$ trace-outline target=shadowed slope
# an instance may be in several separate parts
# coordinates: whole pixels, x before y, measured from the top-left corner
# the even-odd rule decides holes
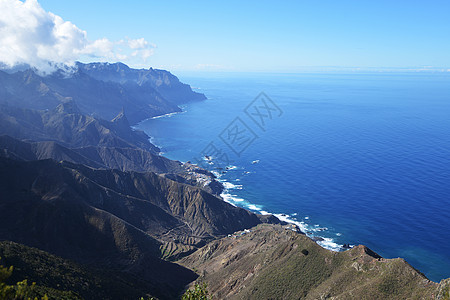
[[[141,148],[155,153],[160,150],[149,142],[149,137],[141,131],[132,130],[128,125],[121,122],[106,121],[82,114],[74,102],[64,102],[52,110],[42,111],[19,108],[10,106],[0,105],[0,135],[9,135],[16,138],[38,141],[57,141],[65,146],[74,148],[78,147],[95,146],[115,147],[124,148]]]
[[[168,295],[180,292],[185,284],[191,281],[195,276],[192,272],[179,266],[159,259],[161,243],[139,228],[120,218],[107,210],[116,211],[118,203],[126,199],[101,187],[96,187],[80,174],[50,160],[31,162],[19,162],[0,158],[0,193],[2,197],[0,203],[0,239],[13,241],[40,248],[54,254],[93,266],[120,270],[138,276],[147,282],[154,294],[161,295],[161,291],[167,289]],[[157,208],[148,203],[144,212],[148,221],[157,220],[158,228],[171,225],[173,218]],[[78,185],[76,181],[88,183]]]
[[[149,241],[150,236],[160,240],[144,245],[153,249],[144,251],[159,256],[161,244],[176,242],[177,247],[165,256],[179,255],[217,237],[222,236],[237,230],[254,226],[266,220],[276,223],[277,219],[267,219],[231,205],[197,187],[179,183],[153,173],[123,172],[116,170],[98,170],[65,162],[59,163],[49,160],[21,162],[0,158],[2,166],[0,170],[1,181],[0,186],[3,197],[1,201],[2,228],[0,237],[48,250],[60,255],[77,255],[85,250],[98,254],[95,245],[114,248],[114,244],[107,243],[100,238],[85,239],[86,232],[80,224],[87,223],[92,225],[110,238],[128,244],[127,240],[117,239],[113,232],[131,232],[137,235],[136,242]],[[74,238],[72,242],[65,239],[69,237]],[[139,246],[134,248],[140,253]],[[99,257],[105,259],[107,255]]]
[[[86,267],[72,261],[48,253],[44,251],[8,241],[2,241],[0,244],[0,250],[1,264],[8,266],[13,266],[12,276],[8,281],[13,283],[27,279],[29,283],[34,282],[38,285],[33,289],[40,298],[47,294],[50,299],[139,299],[139,297],[147,295],[152,288],[151,285],[129,273],[124,273],[119,270],[108,269],[104,270]]]
[[[83,164],[94,168],[115,169],[126,171],[132,170],[143,172],[149,171],[159,173],[180,173],[185,171],[180,162],[170,160],[161,156],[142,149],[132,148],[102,147],[89,146],[80,148],[67,148],[53,141],[31,142],[25,142],[5,135],[0,137],[0,156],[27,161],[33,160],[52,159],[59,161],[66,161],[79,164]]]

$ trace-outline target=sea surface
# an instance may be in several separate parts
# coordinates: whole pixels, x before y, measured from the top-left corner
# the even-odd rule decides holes
[[[364,244],[385,258],[402,257],[432,280],[437,281],[450,276],[450,74],[400,73],[346,74],[268,74],[234,73],[210,74],[181,74],[180,80],[189,84],[197,91],[205,94],[209,100],[191,103],[183,107],[183,113],[143,121],[137,127],[147,132],[167,157],[185,162],[190,161],[214,170],[226,187],[223,198],[234,205],[241,206],[256,212],[277,214],[280,218],[295,222],[310,236],[319,239],[319,244],[332,250],[342,250],[342,244]]]

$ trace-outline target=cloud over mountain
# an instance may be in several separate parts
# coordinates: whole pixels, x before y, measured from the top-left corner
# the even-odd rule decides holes
[[[44,10],[36,0],[27,0],[23,2],[18,0],[0,0],[0,57],[0,62],[5,66],[10,68],[22,64],[26,64],[36,68],[44,73],[52,72],[56,67],[67,66],[73,66],[75,61],[83,56],[91,57],[97,60],[112,61],[116,60],[127,61],[127,59],[140,60],[144,63],[153,53],[154,45],[149,43],[143,38],[133,40],[128,38],[126,40],[114,41],[104,38],[92,41],[88,39],[86,31],[82,30],[72,23],[64,20],[59,16]]]

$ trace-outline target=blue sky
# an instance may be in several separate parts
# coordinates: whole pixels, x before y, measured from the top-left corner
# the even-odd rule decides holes
[[[450,68],[450,1],[330,1],[326,0],[312,1],[110,1],[84,1],[39,0],[43,8],[73,23],[79,28],[86,31],[90,41],[106,37],[111,40],[143,38],[156,46],[151,57],[142,65],[177,70],[273,71],[282,72],[296,71],[306,67],[335,67],[416,68],[427,67]]]

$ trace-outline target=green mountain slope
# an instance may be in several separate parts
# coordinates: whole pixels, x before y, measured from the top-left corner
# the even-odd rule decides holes
[[[37,285],[35,289],[36,294],[42,296],[46,294],[52,299],[138,299],[139,297],[147,295],[147,290],[151,288],[143,281],[131,275],[113,269],[109,270],[103,270],[85,267],[72,261],[56,256],[35,248],[31,248],[20,244],[8,241],[2,241],[0,244],[0,256],[2,259],[1,263],[5,266],[13,266],[13,271],[11,277],[7,279],[9,283],[13,283],[27,279],[29,284],[33,282]]]
[[[198,282],[206,282],[214,298],[241,299],[435,299],[448,286],[449,282],[435,283],[429,280],[402,259],[383,259],[365,246],[358,246],[344,252],[334,252],[322,248],[305,235],[295,232],[285,226],[264,224],[252,229],[247,233],[243,232],[212,242],[179,262],[185,266],[196,270],[200,275]]]

